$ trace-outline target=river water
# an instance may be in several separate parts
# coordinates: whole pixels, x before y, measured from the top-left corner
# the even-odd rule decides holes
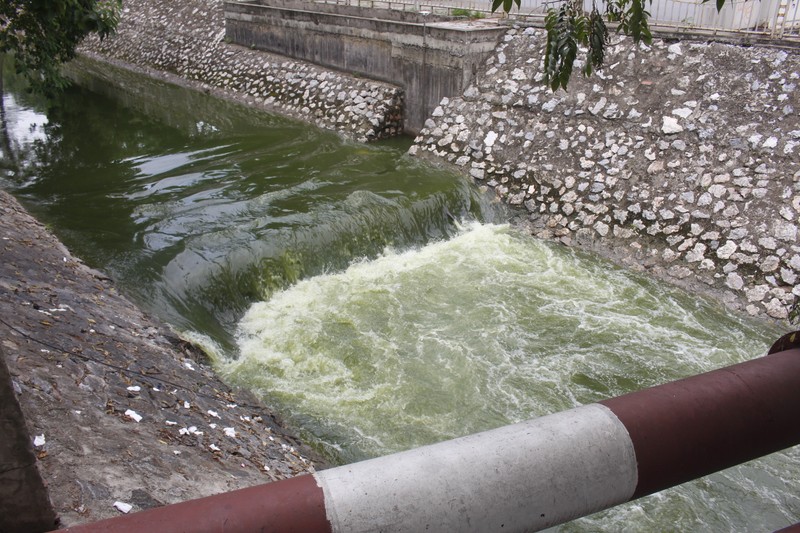
[[[715,304],[620,269],[590,255],[531,238],[507,224],[508,214],[459,176],[405,156],[403,143],[364,146],[315,128],[87,62],[75,74],[80,83],[49,108],[17,87],[6,66],[1,181],[86,262],[109,273],[130,298],[207,348],[228,380],[252,388],[309,442],[334,461],[344,463],[446,439],[558,411],[760,356],[782,332],[776,328],[730,314]],[[800,520],[800,453],[794,448],[560,527],[564,531],[769,531]]]

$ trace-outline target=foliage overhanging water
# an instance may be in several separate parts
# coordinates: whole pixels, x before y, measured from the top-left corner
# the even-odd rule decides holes
[[[219,368],[229,379],[249,386],[275,406],[304,437],[337,461],[350,461],[449,438],[556,411],[759,356],[781,332],[727,313],[718,306],[608,265],[594,257],[533,239],[506,225],[481,194],[457,176],[413,161],[391,146],[361,146],[307,126],[87,63],[79,73],[84,89],[71,89],[50,112],[14,87],[3,95],[3,186],[15,193],[82,258],[111,274],[136,302],[182,330],[218,345]],[[798,452],[795,448],[561,527],[567,531],[740,530],[776,529],[800,519]]]

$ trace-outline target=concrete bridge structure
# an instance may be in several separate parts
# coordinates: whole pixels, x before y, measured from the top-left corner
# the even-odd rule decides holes
[[[463,93],[477,71],[495,47],[506,27],[491,20],[460,20],[423,11],[417,12],[309,2],[225,2],[226,38],[234,43],[306,61],[352,74],[397,85],[405,91],[405,131],[416,135],[441,98]]]

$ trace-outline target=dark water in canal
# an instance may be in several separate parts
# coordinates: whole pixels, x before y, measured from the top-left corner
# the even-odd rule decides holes
[[[308,126],[87,62],[76,74],[80,82],[49,108],[17,87],[6,66],[0,181],[87,263],[110,274],[130,298],[212,352],[220,373],[260,394],[308,441],[337,462],[349,462],[527,419],[760,356],[781,331],[731,314],[711,303],[617,268],[597,258],[525,236],[506,224],[506,214],[461,177],[405,156],[403,143],[364,146]],[[792,449],[561,527],[566,531],[769,531],[800,520],[800,453]]]

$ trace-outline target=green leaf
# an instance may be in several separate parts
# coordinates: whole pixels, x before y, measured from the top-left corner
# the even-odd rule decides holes
[[[718,12],[722,9],[725,3],[725,0],[716,0],[716,5]]]
[[[650,15],[644,8],[642,0],[630,0],[630,7],[626,12],[623,20],[620,25],[620,29],[626,34],[630,35],[636,43],[643,41],[649,45],[652,41],[652,37],[647,20]]]
[[[521,0],[493,0],[492,5],[492,12],[496,11],[502,6],[503,10],[507,13],[509,13],[513,7],[515,2],[519,8]]]
[[[565,4],[557,11],[551,8],[548,12],[545,19],[545,26],[547,30],[547,43],[545,53],[545,63],[544,82],[554,91],[560,87],[566,90],[578,51],[578,44],[586,41],[586,20],[584,16],[578,13],[571,4]]]
[[[604,61],[605,48],[608,42],[608,30],[603,18],[595,7],[590,14],[588,21],[589,32],[588,39],[588,51],[586,64],[583,71],[585,76],[589,76],[596,69],[602,68]]]
[[[96,32],[101,38],[113,32],[118,22],[121,5],[120,0],[3,0],[0,5],[0,49],[14,53],[17,70],[29,80],[33,90],[52,95],[64,87],[67,81],[60,75],[60,64],[75,57],[75,48],[86,35]]]
[[[632,37],[635,42],[643,41],[648,44],[652,42],[652,35],[648,24],[649,12],[645,9],[644,0],[607,0],[604,14],[600,13],[594,5],[588,14],[583,8],[583,4],[575,0],[561,0],[565,2],[558,8],[548,8],[545,18],[545,28],[547,32],[544,59],[543,83],[555,92],[559,87],[566,90],[581,45],[587,47],[587,58],[582,70],[584,75],[588,76],[604,65],[605,53],[609,40],[609,33],[605,20],[617,23],[617,31]]]

